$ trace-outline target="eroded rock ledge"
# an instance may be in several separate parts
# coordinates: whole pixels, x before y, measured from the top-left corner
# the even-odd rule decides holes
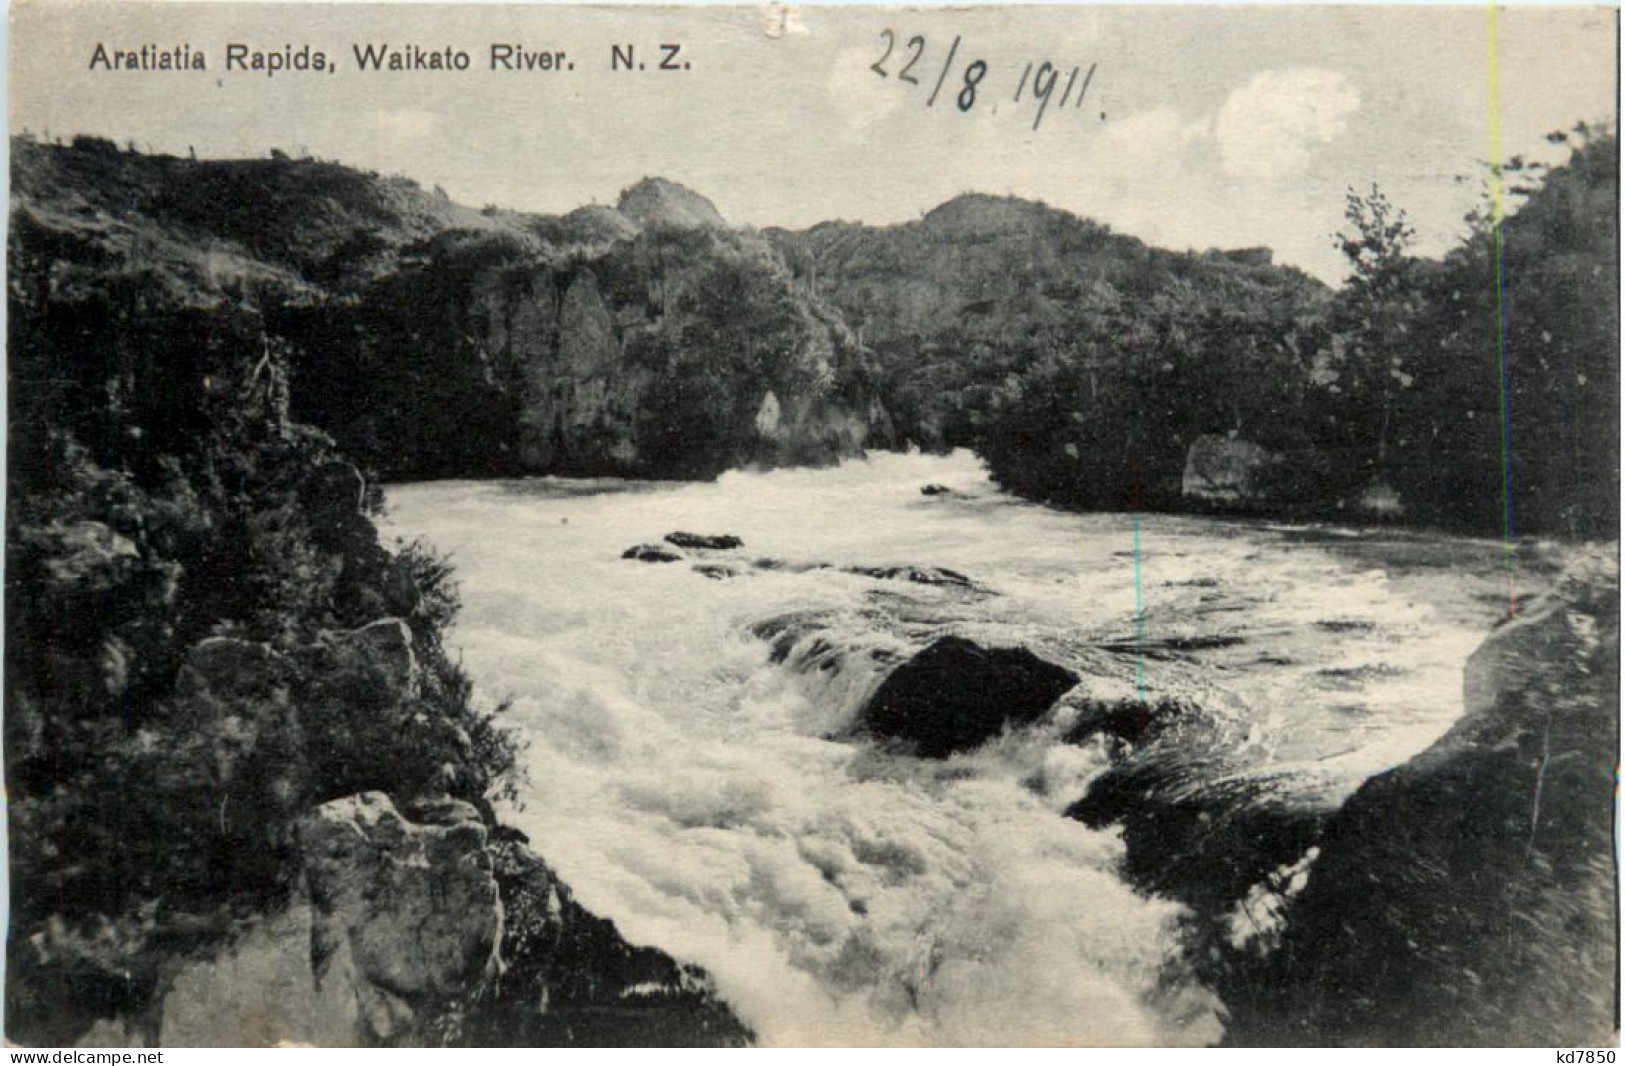
[[[1302,889],[1287,906],[1278,943],[1260,959],[1233,966],[1218,979],[1232,1017],[1227,1039],[1239,1045],[1570,1046],[1606,1043],[1615,1030],[1618,971],[1612,843],[1618,720],[1619,584],[1615,549],[1611,546],[1578,557],[1551,593],[1526,605],[1491,635],[1469,660],[1465,674],[1466,714],[1444,737],[1410,761],[1368,780],[1326,824]]]
[[[288,906],[253,923],[210,958],[176,964],[147,1019],[99,1019],[81,1039],[87,1045],[240,1046],[299,1044],[326,1046],[744,1045],[752,1035],[716,997],[707,974],[651,948],[631,946],[609,922],[580,908],[567,887],[514,829],[489,826],[473,805],[449,798],[421,800],[401,808],[380,791],[338,798],[313,809],[298,825],[301,874]]]

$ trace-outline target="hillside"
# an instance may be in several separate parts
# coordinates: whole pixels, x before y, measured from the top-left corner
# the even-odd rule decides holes
[[[1142,498],[1178,501],[1185,452],[1201,434],[1233,431],[1287,434],[1275,444],[1288,445],[1295,427],[1277,425],[1284,391],[1297,388],[1312,350],[1297,342],[1324,318],[1331,291],[1296,269],[1273,266],[1269,251],[1170,253],[1041,203],[975,194],[958,197],[911,223],[881,227],[828,222],[803,232],[773,231],[771,235],[804,286],[837,307],[882,367],[882,387],[899,435],[928,448],[972,446],[990,458],[1012,489],[1062,499],[1069,485],[1045,464],[1032,474],[1000,467],[1002,421],[993,407],[998,391],[1056,361],[1089,374],[1090,395],[1074,409],[1079,419],[1134,419],[1141,429],[1169,435],[1157,450],[1144,447],[1144,439],[1109,430],[1124,465],[1168,454],[1169,462],[1146,473]],[[1077,502],[1108,506],[1128,505],[1127,473],[1122,470],[1098,480],[1104,490]],[[1197,377],[1174,397],[1137,394],[1169,374]],[[1006,427],[1015,434],[1039,432],[1042,421]],[[1262,375],[1239,376],[1234,371],[1249,360]],[[1159,409],[1143,416],[1128,410],[1148,403]]]
[[[886,419],[870,391],[860,352],[836,314],[795,289],[780,256],[759,236],[729,228],[705,198],[661,179],[647,179],[623,193],[620,208],[584,207],[559,218],[462,207],[403,178],[387,178],[316,160],[199,161],[121,151],[109,142],[81,137],[67,147],[13,140],[12,295],[23,320],[76,348],[120,346],[119,302],[164,311],[245,306],[263,313],[271,333],[291,342],[292,412],[334,433],[341,447],[394,478],[537,472],[704,477],[745,462],[827,462],[889,440]]]
[[[65,299],[122,277],[145,276],[165,304],[206,307],[262,289],[266,300],[317,299],[329,293],[352,290],[391,268],[401,249],[449,229],[524,232],[519,216],[488,217],[424,190],[409,179],[359,171],[334,163],[278,157],[250,160],[200,161],[122,151],[109,141],[82,137],[66,148],[12,138],[13,249],[51,258],[61,272],[52,293]]]
[[[804,231],[736,229],[700,194],[654,176],[623,190],[616,207],[586,206],[558,217],[462,207],[413,183],[312,160],[197,161],[132,153],[93,137],[65,147],[13,140],[12,298],[19,319],[85,358],[121,348],[123,310],[247,307],[262,313],[271,334],[289,343],[292,413],[333,433],[344,449],[389,479],[540,473],[705,478],[739,465],[823,463],[893,445],[974,448],[1008,490],[1061,505],[1098,509],[1217,510],[1421,523],[1481,532],[1609,535],[1617,526],[1617,316],[1611,296],[1617,169],[1606,154],[1614,139],[1579,126],[1574,160],[1518,187],[1519,206],[1503,226],[1505,316],[1490,306],[1494,266],[1487,223],[1441,262],[1410,256],[1402,210],[1380,194],[1350,195],[1343,246],[1356,273],[1339,291],[1273,261],[1269,249],[1169,252],[1039,202],[977,194],[961,196],[908,223],[883,227],[831,221]],[[1506,361],[1504,375],[1486,371],[1486,352]]]

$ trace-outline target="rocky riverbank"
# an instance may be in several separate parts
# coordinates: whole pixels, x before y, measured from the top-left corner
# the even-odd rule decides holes
[[[519,833],[499,825],[492,807],[522,780],[516,745],[441,641],[460,604],[447,563],[421,544],[384,544],[375,523],[379,493],[324,435],[289,418],[285,355],[249,312],[174,317],[159,361],[133,327],[108,330],[115,343],[76,372],[130,401],[84,406],[72,389],[35,391],[15,401],[8,487],[5,737],[10,873],[6,1035],[15,1044],[225,1045],[303,1043],[345,1046],[610,1042],[743,1043],[751,1036],[713,996],[707,976],[656,951],[637,948],[581,907]],[[46,378],[64,358],[45,333],[13,338],[12,369],[27,380]],[[74,309],[54,305],[33,312],[69,322]]]
[[[490,824],[473,805],[445,798],[416,801],[401,809],[384,793],[371,792],[336,799],[311,810],[298,824],[298,873],[290,900],[273,911],[247,919],[211,950],[159,963],[158,991],[139,1016],[79,1017],[80,1032],[58,1031],[83,1046],[325,1046],[738,1046],[752,1036],[716,998],[707,975],[658,951],[628,944],[608,921],[591,916],[517,831]]]

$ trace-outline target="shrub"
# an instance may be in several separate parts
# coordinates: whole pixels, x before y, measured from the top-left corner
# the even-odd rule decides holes
[[[459,607],[448,564],[421,544],[386,551],[366,511],[377,502],[326,436],[287,419],[286,349],[266,338],[253,317],[220,312],[200,328],[104,307],[76,322],[70,306],[52,308],[64,331],[13,348],[21,380],[36,380],[57,367],[80,376],[75,388],[25,397],[49,433],[14,438],[8,518],[5,736],[11,827],[10,1036],[61,1044],[98,1013],[139,1011],[155,987],[159,959],[201,947],[230,930],[236,916],[274,906],[296,878],[292,824],[312,804],[348,792],[377,789],[408,797],[445,792],[474,802],[511,788],[517,748],[472,698],[470,681],[443,649],[442,634]],[[180,435],[151,424],[153,408],[85,405],[82,397],[161,392],[177,366],[199,370],[194,432]],[[77,364],[49,341],[64,334],[118,358]]]

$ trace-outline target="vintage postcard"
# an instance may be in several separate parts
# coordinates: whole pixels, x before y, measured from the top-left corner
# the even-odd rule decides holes
[[[11,9],[4,716],[9,862],[4,1034],[16,1046],[1592,1046],[1618,1043],[1617,879],[1613,844],[1618,730],[1619,345],[1618,8],[1343,6],[608,7],[24,1]]]

